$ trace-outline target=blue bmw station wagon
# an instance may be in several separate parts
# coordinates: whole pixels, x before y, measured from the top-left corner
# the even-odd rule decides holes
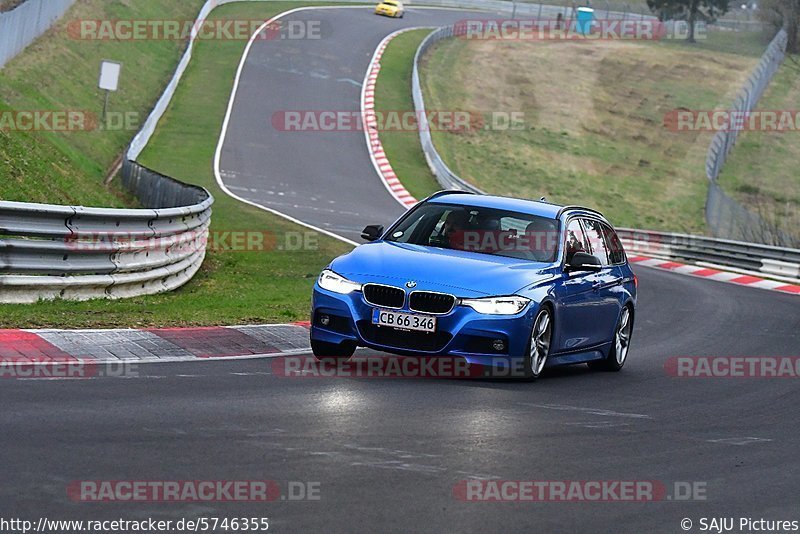
[[[368,242],[333,260],[314,285],[310,336],[313,353],[320,359],[347,359],[361,346],[402,355],[459,357],[474,365],[507,370],[534,379],[548,366],[584,363],[595,369],[618,371],[626,363],[635,315],[637,282],[613,226],[597,211],[577,206],[560,206],[546,202],[467,193],[460,191],[441,191],[420,202],[386,229],[380,225],[367,226],[361,236]]]

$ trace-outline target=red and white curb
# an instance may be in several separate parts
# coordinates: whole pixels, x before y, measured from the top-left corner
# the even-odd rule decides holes
[[[310,349],[308,323],[293,324],[186,328],[64,330],[53,329],[35,330],[0,330],[0,375],[4,366],[64,363],[97,364],[120,363],[153,363],[229,359],[245,359],[275,357],[306,352]]]
[[[631,264],[655,268],[692,276],[750,287],[764,289],[786,293],[800,295],[800,286],[763,278],[751,275],[731,272],[700,266],[680,263],[670,260],[659,259],[642,256],[629,256],[628,259]]]
[[[362,86],[361,110],[365,136],[370,156],[376,171],[389,192],[398,202],[408,208],[417,203],[417,199],[410,194],[400,181],[387,158],[379,137],[378,126],[375,109],[375,89],[378,76],[381,68],[380,60],[388,44],[393,38],[402,33],[419,28],[407,28],[392,33],[382,40],[375,52],[368,68],[366,77]]]

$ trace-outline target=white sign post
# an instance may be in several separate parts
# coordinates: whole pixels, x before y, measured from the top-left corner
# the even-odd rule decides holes
[[[119,78],[122,65],[116,62],[106,60],[102,60],[101,64],[99,80],[99,88],[106,91],[105,96],[102,119],[105,123],[109,97],[109,93],[112,91],[116,92],[118,89]]]

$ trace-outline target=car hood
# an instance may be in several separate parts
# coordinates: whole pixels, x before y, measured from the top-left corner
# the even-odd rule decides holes
[[[451,292],[460,297],[469,297],[513,294],[526,287],[553,276],[553,265],[485,254],[392,242],[377,241],[359,246],[349,253],[339,257],[332,262],[329,268],[341,275],[360,283],[375,282],[403,287],[409,281],[417,282],[415,289]]]

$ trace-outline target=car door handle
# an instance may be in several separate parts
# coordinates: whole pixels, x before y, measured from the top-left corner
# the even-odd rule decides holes
[[[600,289],[604,289],[615,286],[620,285],[624,282],[622,278],[617,278],[607,282],[595,282],[592,286],[593,291],[599,291]]]

